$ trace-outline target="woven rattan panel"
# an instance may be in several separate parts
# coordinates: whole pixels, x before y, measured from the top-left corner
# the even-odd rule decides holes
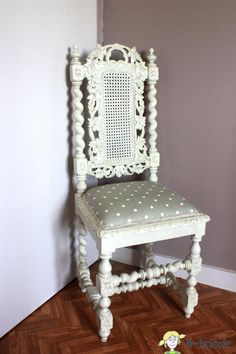
[[[134,92],[132,75],[128,72],[108,72],[103,75],[103,106],[104,128],[104,133],[105,155],[106,159],[121,160],[134,158],[135,121],[134,110]]]

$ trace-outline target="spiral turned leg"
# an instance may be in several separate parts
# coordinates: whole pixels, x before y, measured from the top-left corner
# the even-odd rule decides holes
[[[192,313],[193,313],[194,309],[198,302],[198,294],[195,287],[197,283],[197,279],[196,276],[199,272],[201,270],[201,266],[202,260],[200,256],[201,248],[199,243],[200,243],[202,236],[197,235],[193,235],[195,236],[192,236],[192,245],[190,250],[190,254],[188,258],[190,259],[192,264],[191,268],[192,269],[188,271],[189,276],[187,279],[187,286],[184,290],[183,296],[183,300],[185,316],[186,318],[190,318]]]
[[[148,109],[149,113],[148,117],[149,127],[149,149],[150,163],[149,172],[150,170],[149,180],[152,182],[157,182],[157,168],[159,165],[159,154],[156,147],[157,133],[156,131],[157,127],[157,119],[156,121],[157,113],[156,106],[157,102],[156,97],[156,90],[155,86],[158,79],[158,69],[155,62],[156,61],[156,57],[152,48],[151,48],[149,52],[148,59],[148,81],[149,91],[147,95],[148,101]]]
[[[112,276],[111,272],[112,268],[109,260],[111,257],[111,255],[100,255],[101,261],[99,267],[99,273],[97,276],[97,280],[96,285],[99,292],[101,296],[96,309],[97,319],[98,328],[100,337],[102,342],[106,342],[111,330],[113,326],[113,317],[111,312],[109,309],[111,302],[109,295],[112,295],[113,288],[112,283]]]
[[[82,292],[86,292],[86,290],[87,286],[92,285],[92,283],[90,277],[90,273],[88,265],[86,259],[87,254],[86,247],[87,244],[86,237],[87,232],[85,227],[82,221],[80,219],[79,224],[79,230],[78,241],[76,245],[76,249],[75,251],[77,259],[79,258],[79,262],[77,270],[78,281]],[[77,250],[77,249],[79,249],[79,255]],[[77,247],[77,246],[79,242],[79,247]]]

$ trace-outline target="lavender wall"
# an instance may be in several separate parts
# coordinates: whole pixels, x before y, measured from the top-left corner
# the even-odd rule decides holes
[[[158,63],[160,70],[160,79],[158,89],[158,115],[159,131],[158,146],[161,156],[160,180],[188,198],[199,208],[210,215],[212,220],[207,227],[207,237],[202,241],[204,263],[215,266],[236,270],[235,250],[236,246],[235,224],[236,216],[236,161],[235,157],[236,143],[236,0],[230,0],[142,0],[104,0],[104,44],[119,42],[143,50],[154,47],[158,56]],[[182,257],[186,240],[178,239],[159,243],[156,250],[158,253]]]

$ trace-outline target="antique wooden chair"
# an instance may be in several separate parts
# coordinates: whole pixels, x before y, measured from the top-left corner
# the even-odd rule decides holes
[[[78,277],[81,290],[86,292],[93,305],[96,312],[99,334],[103,343],[107,340],[113,325],[113,317],[109,308],[111,303],[110,299],[111,295],[159,284],[173,285],[177,287],[175,278],[173,274],[179,270],[186,270],[188,274],[185,288],[181,288],[185,316],[189,319],[198,301],[198,295],[195,287],[197,282],[196,277],[201,268],[200,241],[205,232],[206,222],[210,220],[208,216],[202,213],[175,192],[157,183],[157,169],[159,165],[159,154],[156,147],[156,92],[155,85],[158,79],[158,69],[155,63],[154,49],[150,49],[147,66],[135,49],[117,44],[113,45],[99,46],[88,56],[86,64],[81,64],[77,48],[73,47],[71,54],[70,74],[72,87],[72,103],[75,132],[75,146],[74,165],[76,181],[75,207],[79,222],[79,254]],[[192,235],[192,242],[190,253],[181,261],[177,261],[172,264],[160,265],[155,264],[152,249],[153,242],[181,237]],[[139,271],[130,274],[113,275],[110,259],[117,248],[144,244],[145,256]],[[99,252],[100,264],[95,287],[91,281],[89,269],[86,260],[86,230],[88,230],[95,240]],[[149,180],[105,184],[87,190],[86,175],[92,175],[98,178],[109,178],[142,173],[145,169],[149,169]],[[81,85],[83,79],[87,80],[88,117],[87,117],[89,141],[87,154],[85,153],[84,124]],[[149,138],[147,147],[145,136],[146,117],[144,115],[144,83],[147,79],[148,115],[147,119]]]

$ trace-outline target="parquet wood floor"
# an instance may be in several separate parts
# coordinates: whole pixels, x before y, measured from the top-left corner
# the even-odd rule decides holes
[[[226,291],[200,284],[197,286],[200,298],[199,303],[191,319],[184,319],[179,293],[170,288],[158,287],[146,288],[135,292],[112,296],[111,308],[114,315],[114,327],[107,343],[101,343],[98,337],[94,313],[93,309],[85,294],[82,294],[78,288],[76,279],[57,294],[7,334],[0,341],[0,354],[106,354],[139,354],[164,353],[166,349],[162,347],[158,347],[158,343],[166,331],[173,330],[186,334],[186,337],[176,349],[182,354],[201,353],[236,353],[236,293]],[[200,340],[229,340],[231,345],[226,349],[201,348],[197,343],[191,347],[187,345],[187,340],[191,340],[196,342]],[[113,273],[120,273],[134,270],[135,267],[124,265],[113,261]],[[94,274],[97,267],[96,263],[91,269]]]

